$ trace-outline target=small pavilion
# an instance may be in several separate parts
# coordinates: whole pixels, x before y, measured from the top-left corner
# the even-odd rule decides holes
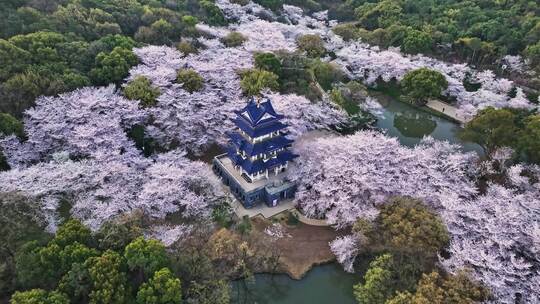
[[[235,130],[228,133],[230,143],[227,152],[214,158],[213,169],[221,178],[238,200],[242,203],[245,208],[250,208],[262,202],[271,207],[277,206],[281,200],[292,198],[296,188],[294,184],[286,180],[286,171],[296,157],[289,149],[293,141],[285,137],[287,125],[282,122],[283,115],[276,113],[270,100],[256,101],[252,98],[243,109],[235,111],[236,117],[232,120],[236,126]]]

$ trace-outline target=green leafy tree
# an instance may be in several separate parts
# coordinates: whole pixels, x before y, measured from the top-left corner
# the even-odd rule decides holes
[[[369,30],[373,30],[377,28],[384,28],[393,24],[398,23],[401,19],[403,10],[399,2],[394,0],[384,0],[377,3],[362,2],[360,6],[355,9],[356,16],[362,26]]]
[[[94,82],[102,85],[110,83],[115,83],[119,82],[128,75],[130,67],[136,64],[138,60],[131,50],[125,49],[120,47],[116,47],[109,53],[102,52],[96,56],[96,67],[91,70],[90,74]]]
[[[245,36],[238,32],[231,32],[221,39],[222,42],[228,47],[236,47],[242,45],[247,39]]]
[[[167,44],[171,43],[171,39],[174,34],[174,29],[173,25],[166,20],[162,19],[160,19],[151,24],[150,29],[154,34],[152,38],[152,41],[147,41],[149,42],[157,44]]]
[[[42,274],[44,273],[40,259],[39,251],[42,247],[40,242],[34,240],[26,243],[18,249],[15,256],[16,278],[18,285],[27,288],[33,288],[41,286],[47,286],[47,282],[43,282]]]
[[[58,79],[52,79],[48,76],[46,76],[35,71],[26,71],[26,72],[15,75],[3,83],[0,87],[2,92],[3,98],[0,102],[0,110],[6,112],[10,113],[17,117],[21,117],[24,111],[34,105],[34,101],[40,94],[51,95],[61,92],[62,85]]]
[[[250,218],[247,216],[243,216],[241,221],[238,224],[236,228],[240,233],[245,235],[250,233],[252,229],[252,226]]]
[[[70,219],[59,227],[54,238],[53,237],[52,243],[56,244],[62,248],[69,245],[73,244],[76,242],[89,246],[91,245],[93,241],[90,229],[85,226],[79,221],[75,219]]]
[[[223,279],[221,280],[213,280],[202,282],[192,282],[188,291],[190,295],[189,299],[193,299],[199,303],[210,304],[227,304],[231,303],[231,294],[230,285],[229,281]]]
[[[21,48],[16,46],[12,43],[2,39],[0,39],[0,62],[3,62],[2,66],[0,66],[0,81],[4,81],[8,79],[13,75],[24,71],[31,58],[31,54],[27,51]]]
[[[186,25],[190,27],[195,27],[196,25],[199,21],[196,17],[190,15],[186,15],[182,17],[182,22]]]
[[[157,102],[157,98],[160,94],[160,90],[153,87],[151,81],[147,78],[143,76],[138,76],[130,82],[123,88],[123,92],[126,97],[132,100],[140,100],[142,107],[149,107],[154,106]]]
[[[86,260],[85,265],[87,267],[90,279],[92,283],[92,289],[89,295],[89,303],[93,304],[116,303],[120,304],[125,303],[129,303],[129,290],[125,273],[122,272],[123,264],[122,258],[118,253],[108,250],[98,257],[93,257]]]
[[[327,91],[332,89],[333,84],[339,82],[343,79],[343,74],[340,69],[333,64],[325,62],[319,60],[315,60],[312,66],[312,70],[315,78],[322,88]]]
[[[201,75],[192,69],[182,69],[178,71],[176,82],[182,84],[182,88],[191,93],[196,92],[194,91],[199,91],[203,88],[204,84],[204,80]]]
[[[358,30],[354,25],[349,23],[350,24],[341,24],[337,25],[333,28],[332,29],[335,34],[340,36],[346,41],[350,41],[359,38],[359,35]]]
[[[160,242],[156,240],[147,240],[142,237],[139,237],[126,246],[124,254],[125,259],[130,270],[135,272],[140,282],[142,282],[156,271],[166,266],[168,261],[164,245]]]
[[[516,139],[518,138],[519,129],[516,125],[516,115],[511,111],[507,109],[496,109],[489,107],[479,112],[472,120],[465,124],[465,125],[459,136],[464,140],[474,142],[480,145],[488,155],[498,147],[506,146],[511,147],[515,146]]]
[[[420,104],[427,102],[427,99],[439,97],[442,91],[449,87],[445,77],[440,72],[428,69],[429,68],[421,68],[416,70],[411,71],[406,74],[401,82],[401,86],[404,93],[408,99],[415,103]]]
[[[88,258],[92,257],[99,256],[99,252],[96,249],[90,248],[77,242],[69,245],[59,252],[61,266],[60,269],[64,275],[66,273],[72,268],[72,265],[77,264],[83,264]]]
[[[92,244],[90,230],[76,220],[70,220],[60,226],[55,237],[45,246],[41,246],[36,242],[30,242],[26,245],[16,254],[16,266],[18,278],[22,285],[28,287],[54,287],[64,274],[68,272],[74,263],[83,263],[90,257],[97,256],[99,253],[83,244]]]
[[[461,304],[468,303],[470,304],[483,302],[489,299],[489,294],[488,290],[479,284],[472,281],[465,272],[460,272],[456,275],[451,275],[447,278],[443,278],[436,271],[428,274],[423,274],[414,293],[408,291],[400,292],[393,298],[387,301],[386,304],[410,304],[421,303],[444,304]]]
[[[305,52],[310,57],[317,58],[322,56],[326,53],[326,49],[323,41],[320,36],[316,35],[309,34],[301,36],[297,39],[297,44],[299,49]]]
[[[532,68],[536,67],[537,70],[540,65],[540,41],[535,44],[532,44],[528,46],[525,50],[525,55],[530,61]]]
[[[14,117],[12,115],[5,113],[0,113],[0,134],[3,134],[4,136],[11,135],[15,135],[19,137],[19,138],[23,138],[25,136],[24,133],[24,127],[22,123]]]
[[[266,71],[258,69],[252,69],[242,73],[241,78],[241,87],[243,91],[246,96],[258,96],[263,89],[277,90],[279,89],[278,76],[271,72]]]
[[[411,252],[433,257],[449,242],[449,234],[444,224],[440,218],[426,207],[420,200],[404,197],[397,197],[392,199],[380,209],[380,213],[376,220],[377,229],[381,236],[384,243],[389,247],[399,251]]]
[[[136,42],[131,38],[120,34],[114,35],[107,35],[102,37],[95,41],[91,42],[89,47],[91,50],[90,54],[95,57],[101,52],[111,52],[114,48],[119,47],[124,49],[129,50],[136,46]]]
[[[151,279],[140,287],[136,297],[137,303],[142,304],[178,304],[182,303],[181,283],[179,279],[174,277],[170,270],[167,268],[163,268],[160,270],[156,271]]]
[[[254,57],[255,63],[255,67],[259,69],[268,71],[273,73],[277,75],[281,75],[281,63],[279,59],[275,54],[271,53],[257,53]]]
[[[284,3],[284,1],[282,0],[255,0],[254,2],[259,4],[270,9],[274,11],[276,11],[280,9]]]
[[[412,54],[423,53],[428,53],[433,43],[431,36],[427,33],[422,31],[414,30],[409,30],[404,38],[403,43],[401,49],[406,53]]]
[[[395,291],[395,287],[393,286],[392,271],[392,256],[388,254],[385,254],[378,257],[370,263],[369,268],[364,277],[364,284],[360,283],[354,286],[354,296],[358,303],[363,304],[384,304],[392,295]]]
[[[96,233],[95,236],[99,249],[104,250],[110,249],[119,252],[123,250],[130,243],[137,238],[142,236],[142,214],[138,212],[133,212],[133,213],[125,217],[104,223]]]
[[[45,225],[45,218],[35,202],[17,193],[11,193],[0,193],[0,295],[6,295],[12,293],[17,284],[16,280],[17,276],[16,269],[16,256],[23,245],[32,240],[37,240],[36,243],[42,243],[48,240],[49,234],[44,231]]]
[[[59,50],[59,46],[67,41],[67,38],[63,35],[58,33],[47,31],[41,31],[24,35],[19,35],[11,37],[8,41],[17,47],[26,51],[31,55],[30,59],[33,63],[56,62],[62,62],[62,58]]]
[[[199,3],[204,12],[206,18],[211,25],[224,25],[227,23],[225,18],[220,8],[216,6],[213,2],[207,0],[203,0],[199,2]]]
[[[70,302],[66,295],[62,293],[55,291],[48,292],[42,289],[32,289],[32,290],[21,292],[15,292],[11,299],[11,304],[69,304]]]
[[[530,116],[525,120],[525,124],[524,129],[520,132],[521,134],[519,138],[518,146],[520,150],[524,153],[529,161],[540,165],[540,114]]]
[[[88,298],[93,286],[88,267],[85,263],[81,264],[80,263],[76,263],[72,265],[70,270],[63,276],[58,285],[57,289],[67,295],[70,299],[72,303],[87,303],[89,299]]]

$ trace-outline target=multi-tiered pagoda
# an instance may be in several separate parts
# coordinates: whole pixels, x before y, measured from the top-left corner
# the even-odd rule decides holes
[[[250,208],[260,202],[265,202],[269,207],[276,206],[280,200],[294,197],[295,185],[285,180],[285,172],[292,160],[297,156],[290,152],[289,148],[293,141],[285,137],[287,126],[281,121],[285,116],[276,113],[269,99],[262,102],[251,99],[243,109],[235,111],[237,117],[233,119],[236,129],[228,134],[230,138],[230,144],[227,153],[216,157],[214,161],[214,171],[223,178],[225,184],[230,187],[231,191],[243,204],[246,208]]]

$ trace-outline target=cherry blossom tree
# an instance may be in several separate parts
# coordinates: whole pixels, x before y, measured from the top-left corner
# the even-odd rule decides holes
[[[462,153],[455,146],[427,138],[415,148],[402,147],[395,139],[373,131],[362,131],[350,136],[340,137],[329,135],[305,141],[300,138],[294,151],[301,155],[295,167],[291,169],[290,178],[299,184],[296,202],[306,215],[314,217],[324,217],[339,227],[350,225],[359,217],[371,219],[378,213],[377,205],[384,203],[387,197],[397,195],[421,198],[440,214],[446,225],[451,237],[450,258],[440,258],[445,268],[451,272],[470,267],[475,277],[491,289],[497,303],[513,303],[520,298],[526,303],[534,303],[540,300],[536,294],[540,265],[540,224],[540,167],[520,165],[505,168],[504,164],[512,152],[508,149],[502,148],[494,153],[494,161],[498,162],[498,172],[507,172],[508,181],[506,185],[491,184],[483,195],[477,192],[474,182],[474,174],[480,169],[475,165],[476,157],[468,153]],[[354,259],[354,249],[358,248],[351,239],[340,238],[330,244],[333,251],[346,270],[351,270]]]
[[[155,225],[151,227],[149,231],[146,231],[145,238],[156,239],[163,243],[167,247],[171,246],[177,242],[182,240],[191,234],[193,227],[189,225],[183,224],[178,225]]]
[[[360,249],[359,246],[359,241],[356,235],[345,235],[337,238],[329,243],[330,248],[336,257],[338,262],[344,267],[345,271],[350,272],[354,272],[354,262],[357,256]]]
[[[113,86],[96,88],[92,87],[79,89],[56,97],[41,97],[36,100],[36,106],[26,111],[24,121],[25,131],[29,139],[22,143],[18,142],[12,137],[0,141],[11,167],[16,167],[42,160],[50,160],[53,154],[59,152],[67,152],[70,156],[76,158],[85,157],[100,158],[98,157],[116,158],[128,155],[134,156],[139,154],[134,144],[127,136],[125,130],[136,124],[141,123],[145,118],[145,113],[139,109],[137,102],[129,100],[119,95]]]
[[[219,44],[198,53],[190,55],[182,60],[178,61],[179,55],[174,49],[163,47],[147,47],[134,51],[141,59],[143,69],[139,66],[132,69],[130,78],[142,75],[155,80],[154,84],[160,87],[162,92],[155,107],[146,109],[146,113],[151,117],[151,123],[146,126],[146,136],[154,139],[163,147],[169,148],[178,147],[184,148],[197,155],[202,153],[213,144],[225,145],[227,140],[226,132],[234,127],[230,119],[234,117],[234,110],[242,108],[247,102],[241,94],[240,81],[238,71],[253,68],[253,54],[240,48],[226,48]],[[283,95],[269,92],[266,96],[272,100],[278,111],[287,115],[286,121],[290,126],[291,135],[296,136],[310,130],[338,128],[348,122],[347,114],[328,102],[312,103],[304,97],[295,95]],[[200,91],[189,93],[171,80],[162,78],[162,72],[172,67],[191,68],[201,75],[205,83],[204,88]],[[174,72],[167,72],[173,76]]]
[[[209,208],[223,197],[219,182],[206,164],[187,160],[182,152],[174,151],[158,157],[154,160],[137,157],[126,156],[121,160],[98,158],[90,160],[74,161],[64,158],[58,158],[49,162],[44,162],[22,169],[16,169],[0,174],[0,191],[5,192],[17,191],[40,202],[40,206],[49,221],[49,230],[54,230],[58,219],[57,211],[61,201],[65,200],[71,204],[71,214],[92,228],[97,229],[104,222],[123,214],[139,208],[150,217],[161,218],[170,213],[179,212],[184,216],[205,218],[209,216]]]
[[[468,200],[458,198],[456,194],[447,196],[443,202],[442,216],[447,224],[450,233],[452,237],[450,248],[450,258],[442,260],[443,265],[449,270],[454,272],[462,268],[471,268],[476,278],[489,287],[495,296],[497,303],[515,303],[519,300],[524,303],[535,303],[540,301],[537,291],[540,286],[539,224],[540,218],[540,185],[538,181],[538,168],[534,168],[534,182],[521,175],[525,167],[521,165],[516,167],[512,167],[508,170],[510,186],[505,186],[493,184],[489,186],[486,193],[474,199]]]
[[[476,194],[476,189],[470,177],[476,158],[475,153],[460,153],[458,146],[426,138],[415,148],[410,148],[400,145],[396,138],[391,138],[375,131],[360,131],[353,135],[341,137],[327,136],[312,140],[299,140],[293,150],[300,155],[296,165],[290,170],[289,177],[298,184],[296,202],[306,215],[312,217],[326,217],[328,221],[341,227],[351,224],[360,217],[371,219],[377,215],[377,205],[382,203],[390,196],[408,196],[423,199],[435,208],[440,208],[440,201],[450,190],[459,189],[460,196],[466,198]]]

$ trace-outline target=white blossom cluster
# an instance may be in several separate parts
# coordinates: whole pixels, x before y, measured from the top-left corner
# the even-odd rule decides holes
[[[310,217],[326,217],[328,221],[341,227],[352,224],[358,217],[374,218],[377,214],[377,205],[383,203],[388,197],[397,195],[421,198],[437,208],[440,207],[440,201],[451,191],[457,188],[464,199],[476,194],[476,189],[468,177],[476,157],[474,153],[460,153],[458,146],[426,137],[417,147],[411,148],[400,145],[396,138],[391,138],[375,131],[361,131],[349,136],[340,137],[328,136],[308,141],[301,141],[294,146],[295,153],[299,154],[298,165],[293,168],[288,176],[298,184],[296,201],[305,214]]]
[[[162,218],[169,213],[180,212],[186,217],[207,217],[210,211],[209,207],[223,196],[219,181],[206,164],[187,160],[181,152],[171,152],[152,160],[141,157],[127,156],[123,159],[97,159],[77,161],[67,160],[44,162],[25,168],[15,169],[0,173],[0,192],[17,191],[38,201],[48,220],[50,230],[54,230],[58,219],[57,211],[61,201],[65,200],[71,204],[71,214],[93,229],[97,229],[104,222],[136,209],[141,210],[151,217]]]
[[[336,257],[338,262],[343,265],[345,271],[350,272],[354,272],[354,262],[360,250],[360,243],[356,235],[350,234],[352,235],[341,236],[329,243],[330,248]]]
[[[370,84],[380,77],[383,81],[400,80],[409,70],[427,66],[443,73],[449,82],[448,95],[456,98],[460,111],[469,118],[485,106],[527,108],[532,107],[518,87],[515,99],[506,96],[514,85],[509,80],[495,78],[492,72],[477,72],[464,65],[449,64],[420,55],[407,56],[395,49],[383,50],[358,42],[345,42],[333,34],[326,13],[317,14],[314,18],[305,16],[300,9],[290,6],[284,7],[289,24],[262,20],[260,16],[274,17],[272,13],[253,3],[243,6],[224,0],[216,0],[227,17],[238,22],[224,28],[197,26],[212,37],[199,39],[207,48],[199,53],[185,56],[171,47],[149,46],[134,50],[142,63],[130,71],[129,81],[140,75],[148,77],[162,92],[155,107],[142,109],[137,102],[122,97],[113,86],[81,89],[55,97],[39,97],[34,108],[27,111],[24,121],[28,139],[22,142],[14,137],[0,138],[0,144],[13,170],[0,173],[0,191],[17,191],[37,200],[53,231],[58,220],[58,208],[64,200],[72,204],[71,214],[95,230],[105,221],[137,208],[156,219],[177,211],[187,217],[208,217],[210,206],[223,197],[219,182],[205,163],[187,160],[184,151],[200,154],[212,144],[224,144],[235,110],[245,105],[245,98],[241,97],[239,71],[253,67],[253,52],[296,49],[296,40],[300,35],[316,33],[322,37],[348,75]],[[491,288],[498,302],[511,303],[518,292],[528,303],[538,302],[540,255],[540,188],[538,169],[528,167],[537,177],[532,179],[522,174],[524,165],[507,168],[509,186],[490,185],[485,194],[479,195],[471,178],[478,169],[474,154],[460,152],[457,146],[427,138],[414,148],[402,147],[397,140],[374,131],[362,131],[347,137],[326,136],[310,141],[301,141],[294,149],[301,156],[289,176],[299,185],[296,201],[306,215],[325,218],[341,227],[349,225],[359,217],[374,218],[377,214],[377,206],[390,196],[401,195],[421,198],[441,214],[451,234],[451,257],[441,262],[451,271],[470,266],[478,278]],[[313,130],[327,129],[345,122],[348,115],[326,102],[312,103],[302,96],[267,93],[277,111],[285,114],[292,138]],[[172,151],[145,159],[125,131],[137,124],[146,125],[146,135]],[[343,236],[329,244],[339,260],[350,271],[357,253],[359,241],[352,236]],[[202,91],[189,93],[174,81],[179,68],[195,69],[205,80]],[[157,226],[148,235],[172,244],[190,229],[183,226]],[[227,48],[218,39],[234,29],[249,38],[241,47]],[[468,74],[483,86],[477,92],[466,92],[462,82]],[[497,159],[504,162],[509,152],[501,150]],[[280,237],[278,227],[267,232]],[[369,109],[375,108],[371,99],[365,106]]]
[[[275,18],[275,15],[269,10],[251,1],[245,5],[241,5],[236,3],[232,3],[227,0],[216,0],[215,3],[219,7],[226,18],[240,23],[245,23],[251,21],[256,20],[260,18],[260,16],[265,16],[271,18]]]
[[[137,102],[128,100],[117,93],[113,85],[99,88],[90,87],[84,88],[55,97],[39,97],[36,101],[36,106],[25,112],[24,125],[28,139],[22,143],[12,137],[0,140],[1,145],[8,159],[10,166],[15,167],[42,160],[49,160],[55,152],[68,152],[72,158],[89,157],[98,159],[105,158],[112,160],[120,157],[135,156],[139,153],[132,142],[127,136],[125,130],[145,119],[145,113],[139,110]]]
[[[146,238],[156,239],[160,241],[167,247],[171,246],[177,242],[183,240],[187,236],[189,236],[192,231],[192,227],[188,225],[182,224],[180,225],[157,225],[153,226],[150,230],[145,233]]]
[[[284,227],[279,223],[275,223],[271,225],[264,229],[264,233],[269,236],[274,240],[276,240],[281,239],[286,237],[290,239],[291,235],[287,233]]]
[[[522,175],[524,166],[519,165],[508,169],[509,180],[513,183],[507,187],[494,184],[489,186],[485,194],[470,200],[462,199],[453,194],[449,194],[443,202],[444,209],[441,214],[447,225],[451,235],[450,258],[441,260],[443,264],[449,271],[456,271],[463,268],[471,268],[476,277],[489,287],[495,296],[497,303],[514,303],[519,297],[523,303],[539,303],[540,299],[538,292],[540,285],[540,190],[538,167],[533,181]]]
[[[336,62],[344,67],[350,77],[359,78],[369,85],[373,85],[379,79],[388,82],[394,79],[400,81],[408,71],[424,67],[439,71],[444,75],[450,87],[443,94],[456,99],[459,115],[469,120],[480,110],[490,106],[497,108],[507,107],[532,109],[536,106],[529,102],[525,97],[521,88],[517,88],[518,94],[513,98],[509,97],[508,93],[515,85],[512,81],[502,78],[496,78],[492,71],[486,71],[478,72],[464,64],[450,64],[421,55],[403,55],[398,49],[392,48],[384,50],[359,42],[353,42],[336,52],[338,58]],[[472,79],[478,81],[482,86],[476,91],[470,92],[466,90],[463,83],[468,73],[472,75]]]
[[[141,61],[142,63],[131,69],[127,82],[131,81],[138,76],[143,76],[149,79],[155,87],[166,87],[175,81],[178,69],[184,64],[184,60],[182,58],[182,53],[173,48],[165,46],[151,46],[133,49],[133,51]]]
[[[314,140],[298,142],[294,151],[299,154],[298,164],[290,173],[290,177],[299,185],[296,200],[306,215],[314,217],[324,217],[339,227],[348,226],[360,217],[372,220],[377,214],[376,206],[384,202],[387,197],[396,195],[420,198],[440,214],[447,226],[451,237],[450,256],[447,260],[441,257],[442,264],[451,272],[470,267],[477,278],[490,288],[498,303],[512,303],[520,297],[527,303],[535,303],[540,300],[535,292],[539,288],[540,266],[540,167],[518,165],[505,169],[505,163],[511,153],[510,149],[502,148],[493,155],[500,171],[491,168],[489,173],[507,172],[509,184],[504,186],[495,184],[489,185],[485,194],[478,194],[472,179],[477,170],[475,157],[468,153],[461,153],[455,146],[428,138],[414,148],[403,147],[394,139],[373,131],[362,131],[347,137],[324,136]],[[345,268],[351,270],[354,260],[350,260],[353,243],[350,239],[340,239],[331,244],[332,251]],[[529,174],[524,174],[526,168]]]
[[[178,61],[180,54],[175,49],[164,47],[146,47],[136,51],[143,64],[132,69],[130,78],[140,75],[153,79],[161,79],[153,84],[162,90],[157,105],[146,110],[151,122],[147,125],[146,135],[154,139],[163,147],[178,147],[186,149],[195,154],[201,154],[212,144],[225,145],[227,139],[226,132],[235,127],[230,119],[234,117],[234,110],[241,109],[246,103],[246,98],[241,95],[240,80],[237,72],[253,67],[253,54],[242,47],[234,48],[226,48],[220,43],[197,54],[190,55]],[[270,93],[266,96],[271,99],[277,111],[287,115],[285,122],[290,125],[289,130],[293,137],[314,129],[326,129],[346,123],[348,118],[346,113],[328,102],[313,103],[302,96]],[[171,79],[160,78],[169,67],[176,67],[192,69],[198,72],[204,80],[204,88],[200,91],[189,93]]]

